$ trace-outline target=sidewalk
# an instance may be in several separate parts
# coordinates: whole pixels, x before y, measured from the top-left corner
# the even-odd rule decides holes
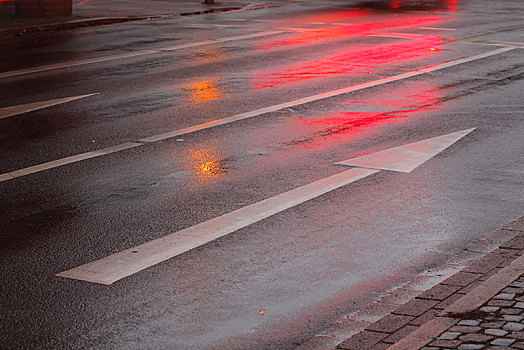
[[[366,349],[413,350],[456,349],[524,349],[524,216],[491,235],[501,237],[500,231],[509,232],[514,237],[472,264],[398,308],[388,315],[369,325],[362,331],[352,336],[337,346],[339,350]]]
[[[132,0],[73,0],[73,15],[41,18],[18,18],[14,16],[14,0],[0,1],[0,6],[3,6],[3,17],[0,21],[0,37],[5,36],[21,35],[39,31],[69,29],[80,27],[119,23],[149,18],[169,18],[181,16],[202,14],[268,6],[276,2],[251,0],[215,0],[215,4],[205,4],[200,0],[150,0],[146,1]],[[286,1],[277,1],[278,4]]]

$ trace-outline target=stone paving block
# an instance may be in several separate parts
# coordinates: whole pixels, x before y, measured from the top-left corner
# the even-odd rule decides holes
[[[428,310],[435,306],[439,301],[424,299],[415,299],[400,307],[393,312],[394,314],[398,314],[418,317]]]
[[[495,296],[494,299],[509,300],[513,300],[515,298],[516,294],[517,293],[510,293],[504,292]]]
[[[494,268],[488,272],[483,274],[478,280],[480,281],[484,281],[488,279],[499,272],[502,269],[500,268],[496,267]]]
[[[524,318],[524,316],[518,315],[503,315],[504,320],[509,321],[515,322],[519,322],[523,320]]]
[[[480,343],[486,343],[494,338],[492,337],[494,336],[490,336],[482,334],[466,334],[459,337],[459,340],[463,342]]]
[[[462,326],[458,325],[449,329],[449,331],[453,332],[466,333],[473,333],[477,332],[481,330],[481,327],[475,326]]]
[[[481,325],[482,328],[502,328],[502,326],[507,322],[501,321],[490,321],[486,322],[482,322]]]
[[[434,306],[435,309],[444,309],[446,308],[455,302],[459,299],[463,297],[465,295],[456,293],[454,294],[453,294],[441,302]]]
[[[456,331],[448,331],[443,333],[437,338],[440,339],[449,340],[453,340],[455,339],[463,333]]]
[[[422,299],[426,299],[437,300],[442,301],[459,290],[461,288],[457,286],[445,285],[440,284],[435,286],[427,291],[417,296],[417,298]]]
[[[390,334],[385,333],[366,331],[362,331],[343,342],[337,346],[337,349],[346,350],[357,350],[370,348],[378,343]]]
[[[407,324],[415,318],[413,316],[389,314],[378,321],[372,324],[365,329],[369,331],[380,332],[392,333],[398,330]]]
[[[482,281],[481,281],[477,279],[477,280],[464,287],[457,292],[458,293],[462,294],[466,294],[473,290],[474,289],[479,285],[480,285]]]
[[[500,311],[501,314],[517,315],[521,313],[522,311],[522,309],[514,308],[502,308]]]
[[[524,288],[524,282],[519,282],[517,279],[517,281],[512,283],[511,285],[510,283],[510,287],[520,288]]]
[[[432,319],[439,313],[442,311],[440,310],[435,309],[431,309],[426,312],[420,316],[416,318],[409,323],[411,325],[420,326]]]
[[[519,332],[523,330],[524,330],[524,324],[513,322],[507,322],[502,328],[502,329],[515,332]]]
[[[512,307],[515,303],[514,301],[510,300],[505,300],[493,299],[489,301],[487,305],[490,306],[508,307]]]
[[[520,231],[524,231],[524,217],[522,217],[504,226],[503,229],[508,230]]]
[[[509,333],[508,332],[508,331],[496,328],[490,328],[488,329],[487,329],[483,332],[487,335],[498,336],[504,336]]]
[[[514,307],[516,308],[523,309],[524,309],[524,302],[519,302],[517,303],[516,303]]]
[[[484,349],[489,350],[513,350],[513,348],[512,347],[502,346],[492,345],[487,348]]]
[[[517,342],[513,344],[512,347],[512,348],[523,349],[524,349],[524,342]]]
[[[483,349],[484,347],[484,345],[482,344],[462,344],[456,349],[463,350],[472,350]]]
[[[456,325],[463,326],[478,326],[480,323],[480,321],[478,320],[462,320]]]
[[[391,346],[391,344],[387,343],[383,343],[381,342],[371,347],[371,350],[385,350]]]
[[[472,273],[460,272],[452,276],[442,282],[442,284],[449,285],[459,286],[463,287],[468,285],[476,280],[480,277],[481,277],[481,274]]]
[[[524,340],[524,332],[511,332],[513,333],[509,334],[509,337],[517,339]]]
[[[502,338],[497,339],[493,340],[490,344],[500,346],[509,346],[513,344],[516,340],[514,339]]]
[[[499,311],[500,309],[500,307],[492,306],[485,306],[480,309],[480,311],[489,313],[493,313]]]
[[[498,257],[493,259],[487,260],[489,259],[483,259],[472,264],[462,271],[464,272],[481,274],[485,274],[489,272],[495,268],[500,264],[508,260],[507,259],[506,257]]]
[[[524,294],[524,288],[512,287],[507,287],[502,290],[503,293],[513,293],[517,295],[521,295]]]
[[[509,249],[524,249],[524,236],[520,235],[512,239],[501,245],[500,248]]]
[[[382,341],[386,343],[395,343],[405,337],[418,328],[417,326],[407,325],[406,325],[383,340]]]
[[[462,343],[458,340],[445,340],[437,339],[430,343],[429,346],[433,347],[444,348],[455,348],[461,344]]]

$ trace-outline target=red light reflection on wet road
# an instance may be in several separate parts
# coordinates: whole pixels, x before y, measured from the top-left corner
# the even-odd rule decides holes
[[[376,96],[366,96],[365,101],[351,100],[336,106],[333,111],[316,112],[312,115],[302,114],[297,112],[295,117],[288,120],[281,128],[285,134],[296,135],[292,140],[273,148],[275,150],[289,151],[290,158],[293,154],[300,154],[300,149],[321,153],[328,149],[341,143],[373,133],[379,128],[395,123],[399,123],[419,117],[427,115],[429,111],[441,109],[442,97],[442,91],[434,86],[431,82],[412,82],[394,90],[388,91],[386,96],[382,93]]]
[[[297,34],[286,40],[278,40],[265,42],[257,46],[257,49],[264,50],[270,50],[279,47],[310,45],[319,42],[334,41],[347,39],[364,36],[377,33],[381,31],[387,30],[426,26],[437,22],[441,22],[443,18],[439,16],[432,16],[430,17],[419,17],[396,20],[350,24],[345,26],[339,26],[319,29]]]
[[[351,48],[346,49],[343,53],[320,60],[305,62],[283,68],[259,73],[252,77],[255,90],[270,87],[275,88],[286,84],[300,82],[311,79],[346,74],[375,74],[369,69],[371,68],[390,63],[398,64],[430,56],[439,51],[438,47],[444,43],[443,39],[439,36],[418,36],[418,38],[413,40],[407,40],[399,43],[378,45],[359,49]]]

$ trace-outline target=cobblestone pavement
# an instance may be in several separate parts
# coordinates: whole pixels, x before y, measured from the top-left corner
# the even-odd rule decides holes
[[[338,350],[385,349],[397,350],[472,349],[524,349],[524,216],[503,228],[514,232],[515,236],[491,252],[454,275],[428,290],[371,325],[361,332],[354,335],[337,346]]]
[[[524,275],[517,280],[502,290],[503,291],[491,299],[481,307],[469,313],[460,316],[461,320],[454,326],[442,333],[426,347],[422,348],[423,350],[452,349],[524,349]]]

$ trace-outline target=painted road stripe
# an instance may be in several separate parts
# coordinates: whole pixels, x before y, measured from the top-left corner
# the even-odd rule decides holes
[[[145,50],[128,53],[107,56],[88,59],[61,63],[25,69],[4,72],[0,73],[0,79],[4,78],[36,73],[53,70],[78,66],[115,60],[160,53],[164,51],[171,51],[219,43],[246,39],[272,35],[282,33],[282,31],[268,31],[264,32],[260,32],[251,34],[228,37],[183,44],[165,48],[161,48],[154,50]]]
[[[421,164],[425,162],[474,130],[476,128],[472,128],[454,133],[441,136],[410,144],[351,159],[343,162],[335,163],[341,165],[358,167],[403,172],[409,173]]]
[[[92,94],[82,95],[64,98],[44,101],[26,104],[1,108],[0,109],[0,119],[2,119],[33,111],[57,105],[76,100],[99,94],[98,93],[94,93]]]
[[[517,48],[524,48],[524,43],[520,42],[495,41],[475,40],[462,40],[458,41],[458,42],[462,43],[484,45],[493,46],[512,47]]]
[[[176,130],[140,139],[139,142],[144,143],[148,143],[155,142],[202,130],[269,113],[279,110],[317,101],[328,98],[389,83],[436,71],[469,62],[485,58],[507,52],[516,49],[511,47],[506,47],[461,59],[440,64],[430,67],[409,72],[394,76],[373,81],[345,88],[324,93],[279,104],[272,106],[211,121],[186,128]],[[41,165],[15,171],[8,173],[0,174],[0,182],[26,175],[37,171],[32,171],[28,173],[24,170],[40,167],[45,170],[72,163],[69,159],[73,157],[68,157],[63,159],[41,164]],[[84,158],[80,153],[78,161],[94,157],[92,156]]]
[[[431,30],[448,31],[455,31],[457,30],[453,28],[449,28],[433,27],[419,27],[419,29]]]
[[[81,266],[57,274],[57,276],[108,285],[133,274],[200,246],[276,214],[346,185],[376,173],[380,171],[366,168],[355,168],[308,184],[204,222],[182,230]],[[384,162],[382,166],[377,162],[373,165],[387,169],[391,168],[391,160],[387,157],[392,155],[396,162],[403,163],[402,156],[407,156],[410,170],[406,171],[402,165],[402,171],[410,172],[442,150],[450,146],[473,130],[469,129],[459,132],[430,139],[390,149],[388,153],[380,152],[378,159]],[[426,152],[425,156],[413,159],[412,155],[405,153],[406,148],[413,152]],[[338,164],[354,166],[350,160]],[[396,149],[401,149],[400,153],[395,152]]]
[[[138,142],[130,142],[122,144],[98,150],[88,152],[56,160],[25,168],[8,173],[0,174],[0,182],[35,173],[51,169],[68,164],[74,163],[88,159],[122,151],[140,146],[142,144]]]
[[[322,195],[333,190],[378,172],[378,170],[362,169],[351,169],[346,171],[292,190],[262,201],[231,212],[221,216],[138,246],[58,274],[57,276],[108,285],[133,274],[214,240],[285,210]]]

